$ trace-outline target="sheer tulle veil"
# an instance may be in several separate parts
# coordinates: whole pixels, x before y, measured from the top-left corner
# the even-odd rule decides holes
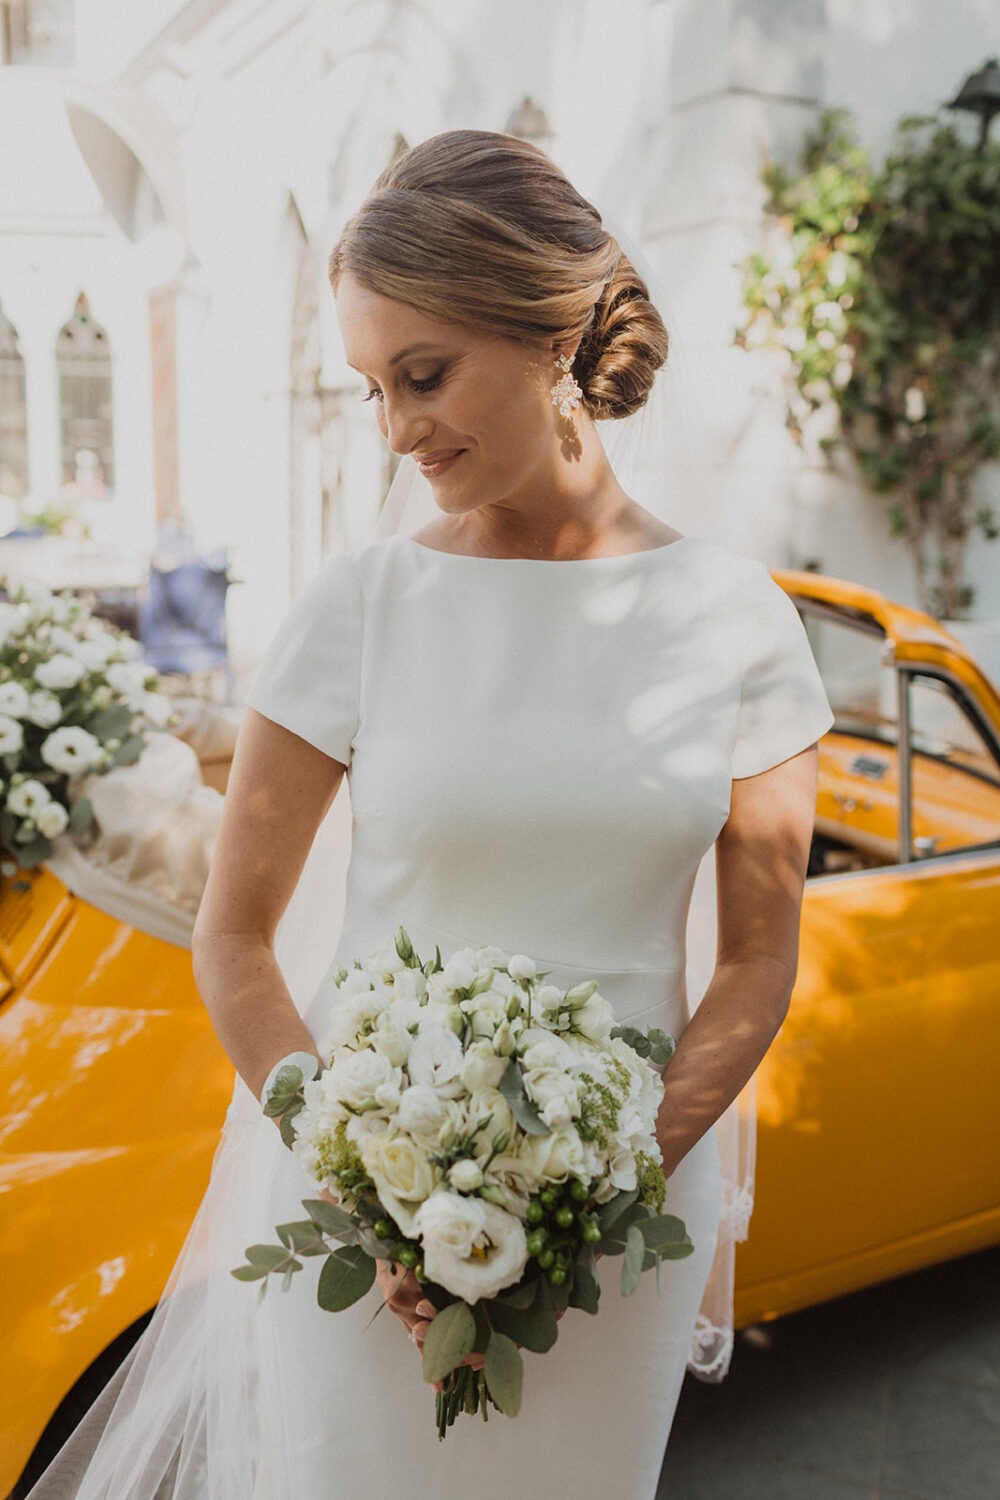
[[[237,1500],[293,1500],[286,1475],[271,1471],[265,1455],[282,1447],[265,1427],[278,1404],[259,1399],[270,1366],[265,1336],[255,1315],[255,1293],[228,1275],[248,1244],[272,1237],[273,1225],[260,1221],[257,1197],[242,1168],[249,1154],[258,1162],[283,1151],[276,1132],[242,1082],[237,1082],[206,1194],[168,1288],[148,1330],[87,1418],[31,1493],[33,1500]],[[315,841],[303,876],[279,927],[277,955],[297,1005],[305,1012],[328,963],[340,924],[350,844],[349,787],[345,784]],[[745,1236],[753,1189],[753,1096],[749,1089],[716,1126],[723,1176],[723,1208],[718,1249],[696,1329],[689,1367],[702,1378],[718,1380],[725,1374],[731,1354],[734,1241]],[[694,889],[688,927],[688,991],[694,1006],[710,978],[715,959],[714,857],[710,851],[702,863]],[[662,397],[625,422],[601,423],[602,438],[624,487],[661,446]],[[436,512],[431,491],[405,458],[375,528],[374,539],[416,530]],[[632,246],[625,251],[640,266]]]

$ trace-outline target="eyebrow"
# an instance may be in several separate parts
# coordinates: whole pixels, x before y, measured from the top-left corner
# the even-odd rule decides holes
[[[430,343],[425,342],[415,344],[407,347],[400,351],[391,358],[389,362],[389,368],[393,367],[406,358],[416,353],[436,348],[436,346]]]

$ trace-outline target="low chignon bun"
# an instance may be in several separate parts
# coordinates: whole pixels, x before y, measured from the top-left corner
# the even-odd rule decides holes
[[[479,131],[454,131],[435,136],[401,155],[381,176],[367,201],[346,225],[329,259],[333,285],[346,270],[371,289],[441,318],[555,350],[580,340],[573,372],[583,390],[585,407],[595,419],[623,418],[641,408],[667,355],[668,334],[644,283],[590,203],[579,194],[543,151],[515,137]]]

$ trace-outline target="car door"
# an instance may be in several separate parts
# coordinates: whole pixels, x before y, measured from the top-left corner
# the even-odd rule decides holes
[[[846,620],[820,607],[808,623],[837,719],[823,743],[813,868],[804,899],[799,976],[787,1022],[758,1075],[758,1188],[750,1239],[737,1256],[737,1319],[743,1323],[805,1305],[1000,1240],[1000,836],[1000,753],[994,728],[967,684],[938,660],[923,663],[895,650],[873,618]]]

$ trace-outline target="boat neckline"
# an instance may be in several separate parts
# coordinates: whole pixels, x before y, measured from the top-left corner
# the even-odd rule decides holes
[[[623,553],[595,555],[591,557],[558,559],[517,557],[499,557],[474,554],[454,553],[425,544],[412,535],[404,535],[402,540],[418,550],[431,556],[466,562],[494,563],[507,565],[521,563],[543,568],[564,567],[598,564],[619,563],[649,557],[661,556],[694,539],[690,534],[684,534],[661,546]]]

